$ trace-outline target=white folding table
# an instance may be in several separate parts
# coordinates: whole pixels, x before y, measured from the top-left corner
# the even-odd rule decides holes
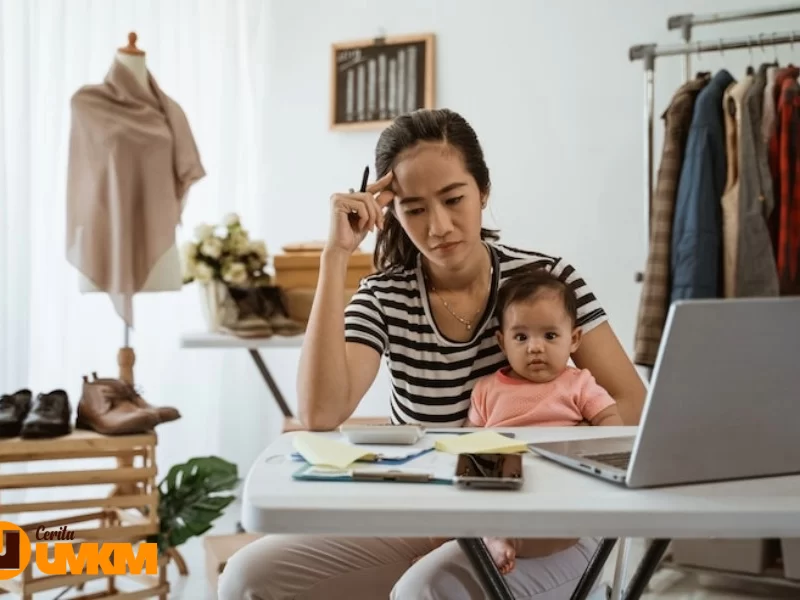
[[[268,338],[242,338],[222,333],[202,332],[184,334],[181,338],[181,347],[187,349],[246,349],[253,360],[284,418],[284,426],[295,418],[280,389],[274,379],[259,350],[263,348],[279,349],[284,348],[296,349],[302,347],[303,335],[291,336],[281,336],[275,335]],[[236,530],[240,534],[243,530],[241,523],[237,523]]]
[[[296,349],[302,346],[304,335],[290,336],[281,336],[275,335],[268,338],[241,338],[231,335],[219,333],[201,333],[184,334],[181,339],[181,347],[188,349],[246,349],[254,361],[258,370],[268,387],[284,418],[290,419],[294,416],[259,351],[262,348],[289,348]]]
[[[800,475],[641,490],[632,490],[561,466],[531,454],[525,456],[524,487],[518,491],[461,490],[453,486],[422,483],[326,482],[295,481],[290,475],[302,465],[287,458],[293,450],[291,433],[282,435],[259,455],[247,475],[243,494],[242,525],[252,532],[375,537],[416,537],[429,536],[457,538],[481,575],[491,598],[512,598],[494,565],[490,574],[485,568],[488,557],[479,538],[486,536],[545,538],[594,537],[604,538],[573,598],[586,598],[618,538],[636,537],[653,540],[627,588],[625,599],[639,599],[673,538],[745,538],[800,537]],[[526,442],[636,434],[636,427],[508,428]],[[448,471],[454,464],[454,457],[433,451],[405,465]]]

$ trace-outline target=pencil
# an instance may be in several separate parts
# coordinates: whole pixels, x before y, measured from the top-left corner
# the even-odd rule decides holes
[[[366,192],[366,190],[369,174],[369,166],[367,165],[364,170],[360,192]]]

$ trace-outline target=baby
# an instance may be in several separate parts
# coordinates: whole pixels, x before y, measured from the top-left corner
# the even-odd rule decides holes
[[[472,391],[471,406],[465,427],[523,427],[539,425],[558,426],[577,425],[584,421],[597,425],[623,425],[615,402],[586,369],[578,369],[568,365],[569,357],[580,347],[582,331],[577,325],[577,301],[573,290],[546,270],[523,271],[504,281],[498,294],[496,309],[499,324],[496,339],[510,365],[477,381]]]
[[[577,299],[572,289],[545,270],[523,271],[507,279],[499,290],[496,309],[500,326],[495,336],[510,365],[477,381],[472,392],[471,407],[464,427],[491,427],[568,426],[588,422],[592,425],[609,426],[623,426],[614,399],[595,380],[587,370],[568,366],[569,356],[579,348],[582,330],[577,326]],[[498,538],[483,538],[499,570],[505,574],[513,570],[516,557],[542,556],[545,540],[513,540]],[[578,540],[549,540],[549,545],[556,549],[574,544]],[[447,540],[436,540],[437,545]]]

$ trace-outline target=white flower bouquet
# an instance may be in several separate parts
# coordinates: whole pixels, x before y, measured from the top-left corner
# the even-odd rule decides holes
[[[259,240],[251,240],[247,231],[242,226],[239,216],[233,213],[225,217],[222,225],[214,226],[203,223],[195,228],[195,241],[190,241],[183,245],[183,284],[195,282],[206,284],[216,281],[222,282],[231,288],[251,288],[271,285],[272,279],[266,271],[268,256],[266,244]]]

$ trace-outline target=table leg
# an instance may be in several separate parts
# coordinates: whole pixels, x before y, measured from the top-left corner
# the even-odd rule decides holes
[[[601,541],[592,557],[577,586],[571,596],[571,600],[586,600],[591,592],[607,561],[610,554],[617,542],[617,538],[606,538]]]
[[[289,418],[294,416],[273,378],[261,356],[257,349],[249,349],[249,352],[255,363],[260,373],[270,390],[284,417]]]
[[[489,600],[515,600],[506,582],[496,566],[482,539],[478,538],[467,538],[465,539],[458,539],[458,543],[476,570]]]
[[[631,538],[624,538],[619,548],[613,583],[612,584],[612,592],[608,600],[621,600],[625,590],[625,585],[627,574],[628,555],[630,550],[631,542]]]
[[[267,385],[274,399],[285,418],[292,418],[293,414],[284,397],[273,378],[260,353],[257,349],[249,349],[250,354],[263,379]],[[236,533],[242,533],[245,531],[240,521],[236,522]]]
[[[626,592],[624,596],[624,600],[639,600],[647,587],[649,581],[662,559],[670,543],[670,539],[655,539],[651,543],[647,550],[629,584]]]

